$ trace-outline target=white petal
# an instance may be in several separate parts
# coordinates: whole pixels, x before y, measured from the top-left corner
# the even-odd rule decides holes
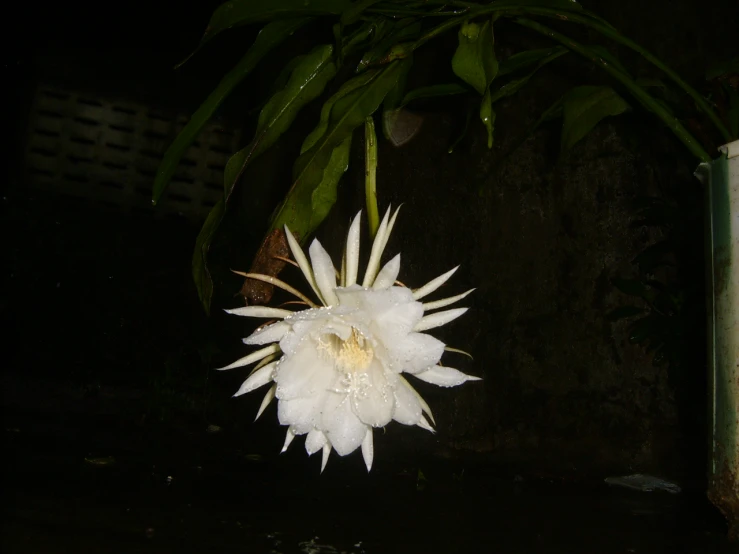
[[[378,361],[374,361],[366,373],[368,382],[363,394],[352,395],[352,409],[361,422],[372,427],[384,427],[392,418],[394,404],[393,391],[385,376],[382,366]]]
[[[416,425],[422,416],[422,409],[415,394],[404,381],[400,381],[394,392],[395,400],[395,409],[393,415],[393,419],[404,425]]]
[[[432,384],[445,387],[451,387],[460,385],[467,381],[478,381],[482,378],[467,375],[456,369],[440,366],[435,366],[422,372],[416,373],[415,377]]]
[[[360,240],[360,222],[361,210],[355,217],[350,226],[348,234],[345,253],[346,265],[346,277],[344,286],[348,287],[355,284],[357,279],[359,262]]]
[[[248,306],[234,309],[226,310],[225,311],[230,314],[249,317],[266,318],[272,318],[283,319],[291,315],[295,312],[288,310],[263,306]]]
[[[286,357],[282,360],[275,376],[275,380],[279,388],[276,396],[281,400],[289,400],[297,398],[315,398],[320,394],[334,387],[334,382],[338,376],[330,362],[321,357],[314,345],[308,341],[304,341],[304,343],[292,356]]]
[[[279,341],[291,328],[291,324],[284,322],[278,322],[258,329],[248,337],[242,340],[244,343],[250,345],[261,345]]]
[[[336,272],[330,257],[318,240],[314,240],[311,244],[309,251],[313,270],[317,286],[321,294],[323,301],[326,306],[338,305],[338,299],[335,292],[336,286]]]
[[[365,312],[371,316],[371,332],[384,343],[389,345],[405,336],[413,330],[415,326],[419,324],[423,315],[423,308],[421,303],[413,301],[410,289],[399,287],[391,287],[391,288],[379,291],[374,291],[363,298]]]
[[[313,429],[322,426],[322,419],[321,414],[325,400],[325,394],[318,399],[312,398],[298,398],[290,400],[280,400],[278,403],[278,420],[281,425],[289,425],[295,434],[300,435],[308,433]],[[279,385],[277,395],[279,398]]]
[[[429,406],[419,393],[415,389],[412,385],[405,380],[402,376],[399,376],[399,380],[403,382],[407,386],[410,391],[414,393],[423,411],[430,417],[431,421],[435,424],[435,420],[431,410]]]
[[[463,315],[469,308],[456,308],[423,316],[423,317],[414,328],[414,331],[419,332],[424,331],[444,325]]]
[[[423,303],[424,308],[425,312],[436,309],[444,307],[452,304],[464,298],[474,291],[475,289],[473,288],[461,294],[454,296],[430,302]]]
[[[321,427],[334,448],[341,457],[351,453],[360,446],[366,434],[367,427],[353,412],[345,394],[330,393],[326,398],[323,408],[322,422]]]
[[[373,289],[386,289],[394,284],[398,276],[400,268],[400,254],[398,254],[388,262],[384,266],[377,276],[372,286]]]
[[[273,362],[266,365],[255,372],[244,382],[234,396],[234,397],[239,396],[252,391],[272,381],[274,374],[274,372],[277,362]]]
[[[435,434],[435,430],[433,428],[423,416],[422,415],[417,425],[418,426]]]
[[[259,418],[272,400],[275,396],[275,392],[277,387],[276,384],[271,387],[265,395],[260,406],[256,416],[255,421]]]
[[[280,348],[278,344],[274,344],[256,351],[240,359],[227,366],[221,368],[217,368],[217,370],[226,370],[245,366],[258,361],[272,354],[279,352]]]
[[[399,341],[395,342],[388,350],[390,369],[398,373],[403,372],[416,373],[438,364],[444,351],[445,346],[443,342],[428,334],[411,332]]]
[[[390,208],[388,208],[380,224],[372,246],[370,257],[363,281],[362,286],[368,288],[371,286],[379,269],[380,260],[384,246],[383,240],[383,236],[387,230]]]
[[[413,295],[414,299],[418,300],[437,290],[441,286],[457,271],[460,266],[458,266],[445,273],[429,282],[425,285],[413,291]]]
[[[372,466],[374,453],[373,450],[373,429],[368,429],[366,433],[365,437],[362,443],[361,448],[362,453],[368,472],[370,471]]]
[[[307,281],[317,296],[321,299],[321,295],[317,286],[313,272],[305,254],[286,224],[284,229],[288,244],[295,260],[298,264]]]
[[[320,430],[314,429],[307,434],[306,438],[305,447],[307,452],[309,456],[319,450],[323,448],[327,441],[326,437]]]
[[[285,441],[281,450],[281,453],[284,453],[287,449],[295,437],[295,433],[293,432],[292,428],[288,428],[286,435]]]
[[[326,466],[331,452],[331,448],[332,448],[331,444],[327,441],[324,445],[323,447],[322,456],[321,473],[323,472]]]

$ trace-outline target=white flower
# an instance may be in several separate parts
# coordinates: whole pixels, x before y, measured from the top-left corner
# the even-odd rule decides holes
[[[272,382],[257,414],[257,419],[274,397],[278,398],[278,421],[288,427],[283,453],[296,435],[307,434],[305,446],[309,455],[322,449],[322,472],[332,448],[343,457],[360,447],[369,472],[373,458],[373,428],[386,426],[391,420],[433,431],[424,413],[434,422],[429,406],[401,374],[408,373],[421,380],[445,387],[452,387],[477,378],[438,364],[444,350],[460,351],[448,348],[439,340],[422,332],[448,323],[465,313],[468,308],[457,308],[424,315],[428,311],[448,306],[467,296],[472,290],[449,298],[425,303],[419,301],[445,283],[458,268],[453,269],[414,291],[396,284],[400,263],[400,255],[395,256],[380,270],[379,262],[398,213],[389,218],[389,209],[379,226],[362,284],[358,284],[360,213],[354,218],[349,231],[338,285],[336,271],[328,254],[316,239],[309,248],[310,263],[287,227],[285,231],[293,256],[322,305],[318,305],[285,283],[273,277],[257,274],[241,274],[269,282],[296,295],[309,307],[301,312],[253,305],[226,311],[232,314],[281,320],[260,328],[243,341],[250,345],[268,345],[221,369],[236,368],[259,362],[235,397]]]

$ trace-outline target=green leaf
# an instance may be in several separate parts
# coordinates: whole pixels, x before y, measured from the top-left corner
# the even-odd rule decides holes
[[[371,66],[385,64],[396,59],[407,57],[412,53],[411,49],[402,44],[397,44],[416,39],[420,33],[421,27],[421,23],[413,19],[404,19],[397,22],[392,22],[389,28],[385,29],[385,35],[373,42],[373,47],[363,55],[356,69],[356,73],[361,73]]]
[[[630,75],[628,71],[618,58],[614,55],[605,47],[600,45],[587,45],[585,48],[605,62],[615,67],[628,76]]]
[[[380,220],[377,200],[376,181],[377,157],[377,138],[375,130],[374,121],[372,116],[368,116],[365,121],[365,197],[367,209],[367,217],[370,239],[374,240],[378,229]]]
[[[458,46],[452,59],[452,68],[455,74],[475,89],[481,96],[485,94],[486,90],[497,74],[498,64],[494,51],[494,41],[492,24],[489,20],[481,24],[467,22],[462,24],[458,33]]]
[[[340,20],[342,26],[347,26],[359,20],[363,12],[372,6],[382,1],[383,0],[358,0],[342,13]]]
[[[564,118],[562,131],[561,144],[562,151],[568,150],[588,133],[605,117],[618,115],[630,109],[629,105],[612,88],[605,86],[582,86],[571,90],[565,97],[563,104],[563,114]]]
[[[531,65],[536,64],[552,56],[559,57],[557,54],[561,55],[568,52],[566,48],[558,46],[553,48],[529,50],[514,54],[504,60],[500,61],[497,77],[501,77],[508,74],[521,70]]]
[[[419,99],[458,95],[469,91],[469,88],[458,83],[446,83],[417,88],[412,90],[405,94],[399,106],[403,107],[409,103]]]
[[[606,319],[610,321],[617,321],[623,319],[632,317],[644,313],[644,310],[635,306],[621,306],[611,311],[606,315]]]
[[[496,90],[492,92],[491,99],[493,103],[505,97],[513,95],[526,85],[528,82],[540,68],[567,53],[567,49],[562,48],[549,49],[549,55],[539,59],[539,62],[533,70],[522,78],[513,79],[502,85]]]
[[[493,130],[496,114],[492,108],[492,103],[490,91],[488,88],[482,98],[480,108],[480,118],[486,128],[488,136],[487,145],[490,150],[493,145]]]
[[[215,89],[193,115],[186,125],[166,151],[155,176],[153,187],[152,200],[154,204],[158,202],[171,179],[181,158],[216,110],[237,85],[249,74],[263,57],[298,29],[311,20],[307,18],[281,21],[268,24],[261,30],[252,46],[237,64],[221,81]]]
[[[623,293],[630,296],[644,298],[648,296],[648,291],[644,284],[639,280],[615,278],[610,282],[619,290]]]
[[[211,276],[207,266],[207,256],[213,236],[221,221],[225,210],[225,204],[222,198],[211,210],[202,228],[197,237],[192,260],[192,274],[199,298],[205,310],[206,314],[210,314],[210,306],[213,289],[213,284]]]
[[[216,9],[211,18],[200,43],[200,47],[222,31],[235,27],[258,22],[316,15],[339,15],[350,6],[350,0],[233,0],[223,4]]]
[[[396,109],[401,106],[404,96],[408,75],[413,64],[413,58],[411,54],[410,56],[400,61],[401,66],[398,79],[394,87],[387,94],[383,102],[383,109],[384,111]]]
[[[250,144],[230,158],[225,169],[224,182],[224,193],[227,202],[236,183],[246,167],[252,160],[272,146],[289,127],[301,109],[321,94],[330,80],[335,76],[336,67],[333,61],[333,45],[323,45],[317,47],[297,64],[284,88],[273,96],[261,111],[254,137]]]
[[[318,131],[310,134],[303,146],[303,152],[295,164],[293,184],[284,201],[277,211],[271,223],[271,229],[281,228],[286,223],[302,242],[314,229],[312,219],[312,194],[320,185],[334,149],[351,135],[354,129],[364,124],[366,118],[377,110],[386,95],[395,84],[399,76],[400,64],[395,62],[387,66],[366,72],[346,82],[337,94],[329,100],[329,114],[325,128],[319,123]]]
[[[311,196],[311,205],[310,228],[315,229],[321,224],[330,211],[336,201],[338,184],[342,176],[348,168],[352,137],[350,135],[334,149],[324,170],[322,180],[316,187]]]

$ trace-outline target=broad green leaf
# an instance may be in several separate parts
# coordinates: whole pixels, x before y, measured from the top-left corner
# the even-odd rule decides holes
[[[440,84],[417,88],[408,92],[403,98],[399,107],[403,107],[411,102],[415,100],[434,97],[458,95],[470,91],[469,88],[458,83],[449,83],[445,84]]]
[[[311,204],[312,212],[309,226],[315,230],[323,221],[330,211],[336,201],[338,184],[342,176],[348,168],[352,137],[350,135],[333,150],[328,163],[323,173],[323,178],[311,195]]]
[[[216,9],[211,18],[200,43],[200,47],[222,31],[235,27],[253,23],[299,17],[327,15],[339,15],[350,6],[350,0],[233,0],[223,4]]]
[[[400,64],[396,62],[381,68],[370,70],[344,83],[342,88],[351,92],[340,94],[342,90],[329,100],[332,104],[325,130],[311,138],[312,143],[306,150],[305,143],[303,152],[295,164],[293,184],[284,201],[277,211],[271,223],[271,229],[278,229],[287,224],[301,241],[316,229],[312,226],[312,194],[320,184],[334,149],[351,135],[354,129],[364,124],[366,118],[377,110],[385,96],[394,85],[398,77]]]
[[[336,102],[360,89],[373,81],[377,77],[376,73],[369,72],[358,76],[345,82],[336,93],[325,102],[322,108],[318,124],[304,140],[300,153],[301,155],[313,147],[326,132],[328,128],[332,110]]]
[[[206,314],[210,314],[210,306],[213,288],[213,284],[211,276],[207,266],[207,256],[214,234],[222,219],[225,209],[225,204],[222,198],[211,210],[196,240],[192,261],[192,274],[199,298],[205,310]]]
[[[462,24],[458,33],[458,46],[452,59],[452,68],[455,74],[475,89],[481,96],[485,94],[488,87],[497,74],[498,64],[494,51],[494,42],[492,24],[489,20],[480,25],[473,22],[467,22]]]
[[[378,40],[374,41],[371,49],[364,54],[356,69],[356,73],[361,73],[371,66],[376,65],[387,64],[395,59],[407,57],[412,53],[411,49],[406,47],[400,43],[416,39],[420,33],[421,27],[421,23],[411,19],[404,19],[397,22],[390,23],[391,27],[385,30],[386,34]]]
[[[194,114],[167,150],[157,171],[153,186],[152,201],[156,204],[169,183],[181,158],[216,110],[237,85],[250,73],[262,58],[299,28],[309,22],[309,17],[291,20],[274,22],[267,25],[261,30],[252,46],[237,64],[221,81],[216,88]]]
[[[254,137],[250,144],[230,158],[225,169],[224,182],[224,193],[227,202],[237,181],[247,165],[256,157],[271,147],[290,126],[302,107],[320,95],[329,81],[335,76],[336,68],[333,59],[333,45],[323,45],[316,48],[302,59],[295,67],[284,88],[273,96],[261,111]]]
[[[630,75],[628,71],[625,67],[616,56],[611,53],[608,49],[603,46],[599,45],[590,45],[586,47],[586,48],[607,63],[610,64],[628,76]]]
[[[553,48],[529,50],[517,53],[499,62],[499,68],[497,77],[501,77],[508,74],[518,71],[534,64],[537,64],[543,60],[555,55],[560,52],[563,54],[569,52],[565,47],[558,46]]]
[[[563,104],[563,124],[561,140],[561,147],[563,151],[568,150],[594,128],[600,121],[609,116],[619,115],[630,109],[629,104],[611,88],[606,86],[582,86],[571,90],[565,97]]]
[[[485,93],[481,101],[480,110],[480,118],[486,128],[488,136],[487,143],[488,148],[491,149],[493,145],[493,129],[496,116],[495,112],[492,108],[492,102],[489,88]]]
[[[514,79],[502,85],[496,90],[491,93],[491,99],[493,103],[505,97],[513,95],[526,85],[528,82],[540,68],[563,55],[567,53],[567,50],[563,48],[550,49],[548,55],[539,59],[539,62],[533,70],[522,78]]]
[[[640,314],[644,313],[644,309],[634,306],[621,306],[611,311],[606,315],[606,319],[610,321],[616,321],[627,318],[633,317]]]
[[[359,20],[363,12],[374,5],[382,1],[383,0],[358,0],[342,13],[340,20],[342,26],[350,25]]]

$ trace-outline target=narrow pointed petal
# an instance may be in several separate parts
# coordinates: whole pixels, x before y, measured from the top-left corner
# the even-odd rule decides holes
[[[258,420],[259,418],[275,396],[277,386],[275,383],[268,391],[265,395],[260,406],[254,421]]]
[[[425,285],[413,291],[413,297],[415,300],[419,300],[435,291],[440,287],[458,270],[460,266],[456,266],[456,267],[443,274],[429,282]]]
[[[450,322],[464,314],[469,308],[456,308],[427,315],[422,318],[415,327],[413,331],[420,332],[438,327]]]
[[[393,285],[397,279],[400,268],[400,254],[398,254],[388,262],[385,265],[378,274],[372,286],[374,290],[385,289]]]
[[[370,287],[374,281],[376,275],[379,270],[379,266],[382,253],[384,246],[383,241],[383,237],[387,230],[390,211],[389,207],[380,224],[372,246],[370,257],[363,281],[362,286],[366,288]]]
[[[255,372],[249,377],[245,381],[234,395],[236,397],[252,391],[271,382],[273,378],[277,362],[274,362],[261,368]]]
[[[307,452],[309,456],[313,454],[319,450],[323,448],[327,441],[326,435],[317,429],[313,429],[307,434],[306,438],[305,447]]]
[[[258,361],[272,354],[279,352],[280,350],[279,344],[274,344],[256,351],[238,360],[227,366],[221,368],[217,368],[217,370],[226,370],[245,366]]]
[[[291,328],[290,324],[283,322],[278,322],[271,325],[263,327],[258,329],[248,337],[242,340],[246,345],[261,345],[279,341]]]
[[[454,296],[430,302],[423,303],[425,313],[426,312],[440,308],[445,307],[454,303],[466,297],[476,289],[473,288],[461,294]]]
[[[463,350],[446,346],[445,347],[445,351],[456,353],[469,357],[472,361],[474,359],[472,355],[469,353]]]
[[[317,286],[321,294],[325,306],[332,306],[338,304],[338,298],[335,293],[336,285],[336,272],[330,257],[318,240],[314,240],[309,248],[309,252]]]
[[[279,354],[272,354],[262,359],[262,360],[257,363],[251,371],[249,375],[250,376],[255,372],[263,367],[268,364],[272,362],[279,357]]]
[[[239,308],[225,310],[226,313],[242,316],[259,318],[282,319],[291,316],[294,312],[288,310],[262,306],[248,306]]]
[[[288,428],[286,435],[285,441],[281,450],[281,454],[282,453],[286,452],[287,449],[295,437],[295,435],[291,428]]]
[[[322,302],[320,293],[315,280],[314,274],[305,254],[286,224],[285,227],[285,232],[289,246],[294,258],[310,286]]]
[[[407,380],[401,376],[399,378],[403,381],[406,386],[413,392],[417,399],[422,409],[429,417],[435,425],[435,420],[429,405],[427,403],[423,398]]]
[[[460,385],[467,381],[478,381],[482,378],[467,375],[456,369],[440,366],[435,366],[417,374],[413,375],[426,382],[444,387],[452,387]]]
[[[373,447],[373,431],[370,427],[366,433],[365,437],[362,443],[361,448],[362,453],[368,472],[370,471],[372,466],[374,454]]]
[[[360,224],[361,212],[359,212],[351,223],[347,238],[345,253],[346,264],[345,285],[347,287],[356,284],[359,262],[360,240]]]
[[[322,456],[321,473],[323,472],[325,468],[329,458],[329,456],[331,452],[331,444],[327,441],[323,446]]]
[[[243,277],[267,283],[271,285],[282,289],[295,296],[304,303],[311,307],[318,307],[315,303],[302,293],[290,285],[279,279],[273,276],[256,273],[248,273],[232,270],[232,272]]]
[[[423,416],[422,415],[419,421],[416,425],[435,434],[436,431],[433,428]]]

